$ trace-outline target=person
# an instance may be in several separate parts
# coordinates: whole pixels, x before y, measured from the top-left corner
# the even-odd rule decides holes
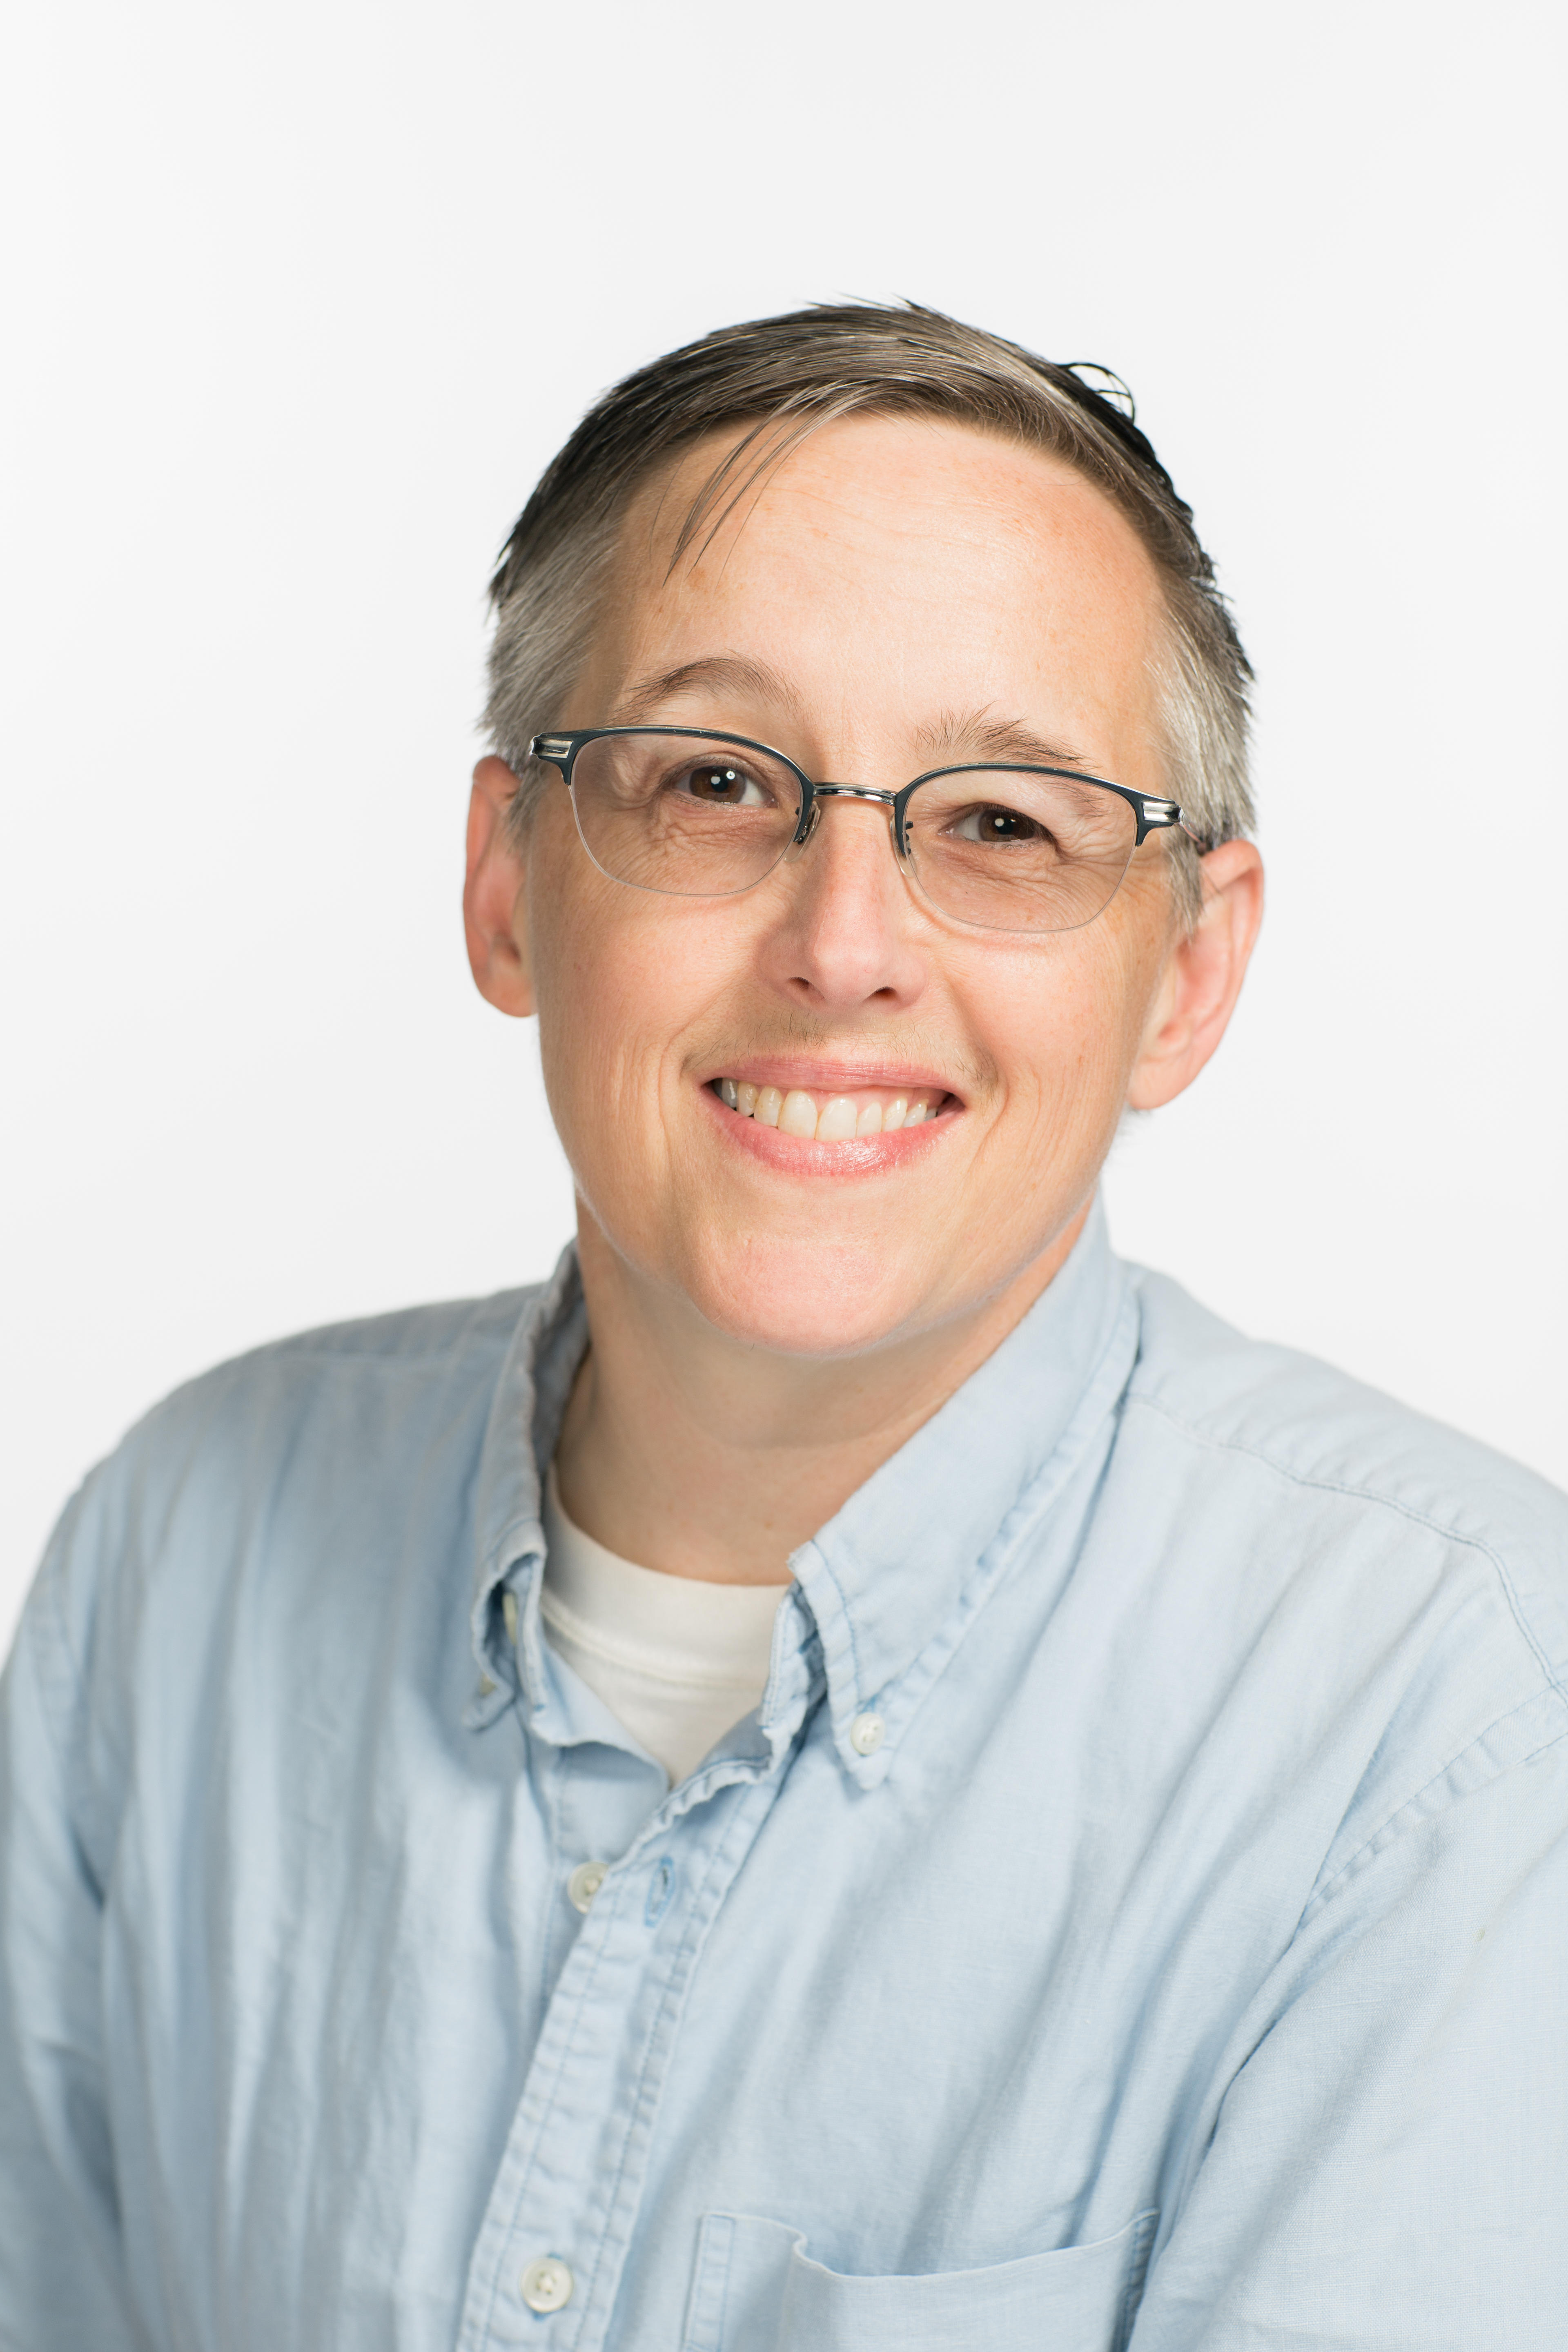
[[[772,2352],[1548,2347],[1568,2328],[1566,1500],[1527,1473],[1289,1350],[1251,1342],[1110,1249],[1096,1181],[1121,1118],[1171,1101],[1215,1052],[1240,991],[1262,904],[1245,771],[1247,665],[1186,509],[1113,386],[927,310],[843,305],[722,330],[636,373],[600,401],[541,479],[496,573],[489,752],[475,771],[465,912],[477,983],[503,1013],[537,1016],[550,1104],[578,1187],[579,1234],[543,1286],[307,1334],[214,1370],[156,1408],[70,1502],[26,1608],[5,1685],[0,1983],[0,2343],[18,2347]],[[509,1169],[472,1171],[477,1210],[509,1215]]]

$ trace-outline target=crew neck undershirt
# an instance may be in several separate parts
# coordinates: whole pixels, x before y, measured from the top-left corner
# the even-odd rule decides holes
[[[575,1526],[563,1509],[552,1462],[546,1477],[542,1514],[547,1555],[540,1606],[548,1642],[678,1784],[701,1761],[720,1737],[759,1703],[767,1679],[774,1620],[788,1581],[764,1586],[714,1583],[653,1570],[618,1557]]]

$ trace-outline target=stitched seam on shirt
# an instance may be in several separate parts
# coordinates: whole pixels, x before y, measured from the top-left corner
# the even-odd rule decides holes
[[[279,1340],[216,1365],[175,1387],[152,1407],[146,1418],[153,1419],[167,1406],[184,1402],[191,1391],[247,1383],[269,1366],[292,1362],[354,1373],[395,1374],[405,1370],[428,1372],[436,1367],[447,1367],[474,1350],[472,1338],[466,1348],[458,1338],[447,1345],[398,1353],[337,1349],[314,1343],[305,1337]],[[499,1360],[503,1360],[509,1341],[500,1335],[490,1352]],[[495,1367],[475,1366],[476,1385],[493,1373]]]
[[[447,1302],[378,1314],[356,1321],[287,1335],[211,1367],[212,1374],[241,1370],[265,1358],[302,1357],[356,1365],[378,1364],[391,1370],[401,1364],[442,1362],[479,1343],[503,1358],[513,1345],[524,1314],[538,1306],[552,1277],[542,1283],[468,1301],[449,1302],[454,1311],[468,1307],[448,1337],[405,1350],[352,1344],[342,1335],[373,1324],[443,1311]],[[492,1323],[486,1313],[501,1298],[518,1301],[508,1318],[497,1313]]]
[[[1112,1319],[1110,1329],[1080,1392],[1079,1402],[1049,1454],[1015,1496],[991,1540],[967,1574],[949,1616],[900,1678],[900,1717],[898,1735],[902,1738],[952,1662],[984,1610],[1006,1580],[1041,1521],[1080,1467],[1104,1420],[1113,1415],[1133,1369],[1131,1360],[1119,1388],[1090,1415],[1087,1409],[1122,1335],[1126,1319],[1138,1320],[1136,1299],[1128,1298]]]
[[[1196,1444],[1253,1458],[1295,1486],[1342,1496],[1380,1507],[1455,1544],[1466,1547],[1490,1563],[1520,1633],[1540,1665],[1549,1685],[1568,1704],[1568,1691],[1536,1636],[1521,1607],[1511,1579],[1500,1555],[1483,1539],[1463,1532],[1397,1499],[1369,1487],[1296,1471],[1259,1448],[1233,1438],[1220,1437],[1194,1427],[1153,1398],[1131,1391],[1126,1400],[1128,1408],[1137,1405],[1155,1414]]]
[[[519,2170],[519,2178],[498,2251],[485,2308],[484,2327],[487,2336],[492,2329],[497,2300],[501,2294],[507,2242],[517,2233],[521,2211],[531,2181],[541,2147],[560,2096],[562,2075],[569,2063],[584,2007],[604,1959],[603,1943],[596,1950],[573,2008],[570,2023],[563,2032],[547,2093]]]
[[[862,1687],[862,1675],[853,1619],[841,1584],[830,1563],[819,1547],[816,1547],[822,1568],[823,1580],[831,1591],[836,1605],[838,1635],[848,1656],[857,1706],[862,1705],[868,1695]],[[832,1687],[832,1661],[827,1655],[826,1645],[823,1643],[824,1661],[830,1696]],[[813,1606],[812,1610],[820,1643],[822,1634],[821,1623]],[[807,1605],[812,1606],[807,1591]]]
[[[463,1334],[444,1344],[396,1351],[333,1346],[310,1339],[308,1336],[282,1340],[258,1353],[282,1358],[306,1358],[328,1364],[359,1368],[370,1365],[391,1372],[405,1367],[426,1367],[448,1361],[464,1351]],[[255,1361],[255,1356],[240,1359],[234,1369],[239,1370]],[[503,1354],[502,1335],[498,1333],[494,1353]]]
[[[968,1570],[943,1621],[893,1679],[883,1686],[909,1703],[900,1711],[896,1736],[903,1736],[957,1653],[982,1610],[1006,1576],[1031,1528],[1084,1456],[1099,1419],[1079,1434],[1077,1426],[1085,1403],[1095,1389],[1130,1318],[1136,1326],[1140,1312],[1135,1293],[1129,1293],[1112,1316],[1104,1342],[1083,1382],[1077,1402],[1049,1454],[1016,1492],[992,1536]],[[869,1696],[862,1687],[852,1619],[837,1576],[824,1556],[825,1579],[832,1589],[844,1624],[860,1704]],[[1114,1412],[1117,1398],[1108,1400],[1104,1412]],[[1126,1377],[1131,1379],[1136,1361],[1135,1351]],[[1069,1455],[1067,1449],[1077,1434],[1077,1443]],[[1126,1395],[1125,1379],[1117,1396]]]
[[[66,1603],[65,1559],[62,1552],[51,1559],[40,1580],[41,1633],[48,1642],[45,1654],[42,1643],[35,1650],[33,1664],[42,1703],[41,1717],[68,1808],[68,1820],[72,1842],[88,1866],[100,1912],[106,1906],[123,1808],[101,1798],[92,1774],[85,1728],[89,1710],[83,1664],[74,1647]],[[62,1715],[74,1716],[84,1727],[82,1737],[71,1738]],[[95,1580],[94,1612],[102,1613],[102,1578]]]
[[[85,1715],[85,1698],[81,1668],[73,1650],[64,1601],[62,1564],[58,1558],[47,1565],[38,1586],[39,1611],[35,1629],[22,1620],[15,1644],[19,1652],[32,1633],[32,1654],[26,1664],[37,1688],[40,1720],[66,1807],[71,1843],[87,1864],[100,1911],[106,1905],[108,1855],[100,1851],[102,1824],[81,1741],[66,1737],[67,1726],[58,1719],[63,1696],[67,1711]],[[91,1834],[86,1825],[88,1816],[94,1817]]]
[[[1114,2342],[1115,2352],[1125,2352],[1138,2308],[1142,2298],[1150,2252],[1160,2217],[1158,2209],[1149,2209],[1137,2217],[1133,2225],[1134,2234],[1128,2272],[1123,2286]]]
[[[728,2297],[736,2223],[733,2215],[711,2210],[700,2218],[698,2228],[698,2249],[679,2352],[722,2352],[726,2326]],[[704,2294],[712,2272],[719,2267],[716,2224],[724,2224],[724,2249],[721,2275],[717,2295],[718,2326],[710,2329],[704,2325],[706,2303],[713,2299]],[[710,2251],[710,2232],[713,2232],[713,2251]]]
[[[523,1720],[521,1706],[515,1701],[508,1711],[516,1725],[523,1751],[522,1769],[531,1781],[537,1773],[545,1782],[541,1810],[545,1823],[550,1856],[560,1855],[564,1844],[564,1828],[566,1769],[563,1750],[552,1745],[542,1759],[538,1752],[541,1744],[531,1738]],[[540,1953],[539,1985],[540,2019],[548,2017],[551,1996],[571,1958],[573,1943],[567,1942],[558,1967],[551,1965],[557,1940],[548,1921]]]
[[[1568,1739],[1568,1725],[1526,1751],[1485,1769],[1464,1788],[1449,1792],[1447,1807],[1423,1806],[1423,1801],[1479,1751],[1499,1729],[1537,1704],[1538,1697],[1558,1694],[1538,1694],[1497,1717],[1390,1812],[1329,1878],[1312,1892],[1297,1925],[1296,1934],[1330,1903],[1346,1877],[1407,1833],[1394,1827],[1408,1813],[1419,1819],[1434,1819],[1440,1810],[1452,1810],[1498,1780]]]
[[[630,2159],[630,2148],[645,2092],[655,2066],[654,2051],[660,2022],[670,2009],[671,2048],[666,2054],[666,2081],[680,2016],[684,2011],[700,1950],[724,1901],[729,1887],[721,1888],[710,1916],[702,1919],[700,1895],[727,1853],[728,1840],[721,1837],[696,1886],[686,1929],[671,1966],[667,1969],[660,1999],[641,2053],[627,2124],[622,2133],[614,2178],[605,2202],[605,2228],[595,2252],[584,2297],[584,2321],[592,2306],[594,2294],[604,2266],[616,2208]],[[647,2127],[649,2140],[663,2095],[663,2082],[657,2082],[651,2098]],[[760,1833],[761,1822],[754,1826],[729,1878],[731,1885]],[[745,1827],[745,1805],[738,1807],[729,1835],[740,1839]],[[753,1781],[746,1793],[754,1800],[763,1782]],[[680,1990],[672,2002],[672,1979],[679,1973]],[[630,2245],[629,2229],[622,2247],[622,2261]]]
[[[519,2216],[531,2183],[540,2151],[560,2096],[563,2074],[571,2062],[584,2011],[604,1962],[604,1946],[601,1942],[563,2032],[547,2093],[519,2170],[518,2185],[510,2207],[485,2306],[484,2326],[487,2334],[492,2329],[497,2301],[502,2291],[506,2244],[517,2232]],[[669,1993],[670,1976],[689,1946],[700,1941],[698,1920],[700,1894],[721,1860],[725,1842],[720,1841],[720,1853],[712,1853],[694,1888],[692,1913],[670,1969],[667,1970],[663,1993],[641,2059],[628,2121],[622,2134],[614,2178],[605,2201],[605,2227],[608,2231],[626,2170],[629,2143],[636,2126],[637,2105],[651,2062],[650,2047]],[[584,2317],[587,2316],[606,2252],[605,2237],[601,2237],[587,2273],[584,2300]],[[697,1954],[693,1951],[680,2001],[684,2003]],[[617,1900],[624,1890],[624,1883],[617,1886]]]

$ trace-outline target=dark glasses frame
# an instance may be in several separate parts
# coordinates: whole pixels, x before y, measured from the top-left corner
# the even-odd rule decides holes
[[[1015,928],[992,925],[944,909],[930,898],[910,839],[908,810],[919,788],[948,776],[988,773],[1058,777],[1114,794],[1131,809],[1135,821],[1135,838],[1128,853],[1128,862],[1151,834],[1179,827],[1202,852],[1208,846],[1188,824],[1179,804],[1074,769],[1016,761],[955,762],[923,772],[896,792],[811,779],[792,758],[766,743],[723,730],[654,725],[602,727],[538,734],[530,740],[529,756],[558,769],[571,797],[579,837],[587,855],[607,877],[631,888],[656,889],[659,886],[637,883],[604,866],[587,838],[573,787],[574,765],[583,749],[597,740],[620,737],[656,737],[735,747],[773,761],[795,779],[800,803],[795,832],[765,871],[721,896],[740,896],[755,887],[781,863],[799,857],[816,829],[824,800],[842,797],[883,806],[889,812],[892,851],[904,879],[944,920],[1000,936],[1047,936],[1058,928],[1075,929],[1081,925]],[[1125,866],[1104,903],[1082,921],[1094,921],[1116,896],[1127,873]]]
[[[1134,849],[1152,832],[1178,826],[1197,841],[1178,803],[1075,770],[1016,761],[955,762],[921,773],[894,793],[842,782],[815,782],[787,755],[761,741],[720,730],[650,725],[605,727],[536,735],[529,744],[529,756],[557,767],[569,790],[576,757],[585,745],[605,738],[651,735],[727,744],[760,752],[790,771],[801,789],[801,809],[791,846],[804,845],[816,827],[818,801],[840,796],[885,805],[892,812],[895,844],[901,860],[910,857],[906,813],[913,794],[921,785],[952,774],[994,772],[1058,776],[1115,793],[1133,810],[1137,824]]]

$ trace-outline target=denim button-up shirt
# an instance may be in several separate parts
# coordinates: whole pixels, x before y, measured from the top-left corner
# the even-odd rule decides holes
[[[0,2344],[17,2352],[1235,2352],[1264,2347],[1535,2351],[1568,2344],[1568,1501],[1527,1474],[1298,1355],[1249,1342],[1110,1251],[1098,1213],[1063,1272],[992,1359],[795,1556],[763,1699],[677,1789],[542,1639],[540,1483],[587,1331],[574,1260],[544,1289],[310,1334],[217,1370],[158,1408],[72,1501],[28,1604],[5,1685],[0,1960]]]

